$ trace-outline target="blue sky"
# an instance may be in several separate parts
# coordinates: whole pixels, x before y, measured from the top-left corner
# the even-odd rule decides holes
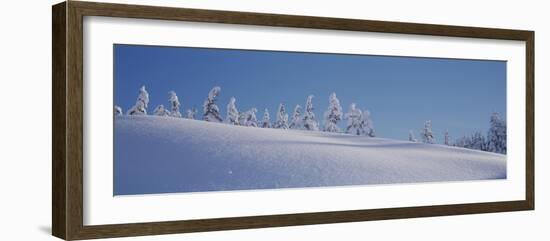
[[[489,120],[491,112],[499,112],[502,117],[506,117],[506,62],[502,61],[446,59],[356,55],[217,49],[123,45],[114,45],[115,89],[114,102],[125,111],[135,103],[139,87],[145,85],[150,95],[149,113],[159,104],[168,105],[168,91],[175,90],[182,105],[182,111],[195,106],[202,115],[201,106],[211,87],[219,85],[222,89],[218,103],[224,119],[229,98],[235,96],[238,110],[244,111],[256,106],[259,120],[262,116],[264,108],[268,108],[273,120],[279,103],[284,102],[290,115],[296,104],[304,106],[308,95],[313,94],[316,117],[320,122],[327,107],[329,94],[335,91],[345,112],[351,103],[356,103],[359,108],[370,110],[378,138],[407,139],[409,130],[414,130],[417,136],[425,120],[431,120],[437,143],[442,141],[444,132],[447,128],[453,139],[477,130],[486,132],[489,126]],[[342,121],[339,126],[344,127],[346,121]]]

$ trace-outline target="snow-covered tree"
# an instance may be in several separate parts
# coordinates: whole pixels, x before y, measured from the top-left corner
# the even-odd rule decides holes
[[[262,121],[261,126],[263,128],[271,128],[271,123],[270,116],[269,112],[267,108],[265,108]]]
[[[409,132],[409,141],[414,142],[418,142],[418,141],[415,136],[413,131],[411,129]]]
[[[196,113],[197,111],[195,107],[191,107],[193,108],[187,110],[185,118],[190,119],[195,119],[196,117]]]
[[[182,116],[180,112],[180,104],[179,99],[175,92],[173,91],[171,91],[167,94],[169,94],[169,99],[170,107],[169,116],[180,118]]]
[[[314,109],[313,107],[312,100],[314,96],[313,95],[309,95],[306,102],[304,115],[303,120],[303,125],[305,130],[319,131],[319,125],[317,121],[315,119]]]
[[[246,123],[247,117],[248,119],[248,114],[245,110],[245,112],[239,112],[238,117],[238,125],[243,125],[243,127]]]
[[[145,88],[145,86],[142,86],[139,91],[138,97],[136,101],[136,104],[127,111],[127,115],[147,115],[147,109],[149,101],[149,95]]]
[[[444,144],[446,145],[450,145],[450,138],[448,130],[445,130],[444,137]]]
[[[470,149],[485,151],[488,151],[488,144],[486,140],[484,135],[481,134],[481,132],[477,131],[472,134],[472,135],[468,136],[464,136],[458,139],[457,139],[453,145],[454,146]]]
[[[470,148],[471,144],[471,138],[469,137],[464,136],[459,138],[454,141],[453,146],[465,148]]]
[[[371,137],[375,137],[375,131],[373,125],[373,123],[370,117],[370,111],[368,110],[364,110],[361,114],[359,129],[360,128],[361,135],[363,135]]]
[[[159,116],[169,116],[170,114],[170,112],[169,111],[165,109],[165,107],[161,104],[162,105],[158,105],[153,111],[154,115]]]
[[[258,123],[256,115],[257,110],[256,108],[252,108],[246,112],[246,120],[244,125],[247,126],[253,127],[257,127],[258,125]]]
[[[220,116],[219,109],[217,105],[216,106],[217,97],[221,91],[221,87],[215,86],[217,87],[212,88],[209,93],[207,99],[204,101],[203,106],[203,120],[213,122],[222,122],[222,118]]]
[[[327,110],[324,114],[325,122],[324,131],[331,132],[338,132],[340,131],[338,125],[337,125],[340,120],[342,120],[343,115],[342,110],[342,108],[338,99],[335,93],[332,93],[329,97],[329,105]]]
[[[282,103],[281,102],[278,109],[276,122],[274,123],[273,127],[279,129],[287,129],[289,128],[288,123],[288,115],[285,110],[285,105]]]
[[[506,154],[507,150],[507,131],[506,122],[500,118],[499,114],[495,112],[492,115],[490,119],[490,128],[487,135],[488,147],[488,151],[499,153]]]
[[[431,120],[427,120],[424,125],[424,129],[422,131],[422,140],[424,143],[433,144],[435,143],[435,139],[433,135],[431,123]]]
[[[345,119],[347,119],[347,122],[346,133],[348,133],[356,135],[361,135],[361,131],[360,126],[362,112],[357,108],[355,103],[352,103],[349,108],[349,110],[345,115]]]
[[[227,106],[227,111],[226,122],[233,125],[239,125],[239,112],[236,107],[235,103],[236,99],[233,97],[231,97]]]
[[[116,116],[120,116],[122,115],[122,111],[121,107],[120,107],[116,105],[114,107],[114,115]]]
[[[488,132],[486,138],[481,132],[477,131],[469,136],[465,136],[460,138],[455,141],[453,145],[456,146],[465,148],[492,152],[506,154],[507,150],[506,137],[506,122],[500,118],[499,113],[492,113],[490,120],[490,128]]]
[[[301,107],[300,105],[296,105],[294,109],[294,110],[291,121],[290,122],[289,128],[292,129],[301,129],[301,122],[302,124],[301,115]]]
[[[488,147],[487,142],[485,137],[481,132],[477,131],[471,136],[471,141],[470,145],[472,145],[468,148],[472,149],[486,151],[488,150]]]

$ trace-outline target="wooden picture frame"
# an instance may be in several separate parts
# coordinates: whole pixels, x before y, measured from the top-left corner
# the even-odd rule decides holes
[[[334,223],[437,216],[528,210],[534,210],[534,31],[529,31],[423,24],[331,18],[222,11],[86,2],[68,1],[53,6],[52,23],[52,79],[53,103],[52,124],[53,131],[52,164],[52,232],[54,236],[68,240],[166,234],[223,230]],[[83,54],[83,16],[98,16],[217,23],[356,31],[442,36],[503,40],[525,41],[526,79],[526,152],[525,199],[509,201],[481,203],[391,208],[258,216],[125,224],[116,224],[89,226],[83,224]]]

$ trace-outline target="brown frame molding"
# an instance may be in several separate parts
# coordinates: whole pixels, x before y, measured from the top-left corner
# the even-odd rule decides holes
[[[103,3],[68,1],[52,6],[52,144],[52,232],[55,237],[70,240],[193,232],[333,223],[408,218],[512,211],[534,210],[534,35],[532,31],[408,23],[287,15],[190,9]],[[101,16],[219,23],[359,31],[461,37],[526,41],[526,49],[526,187],[525,200],[482,203],[359,210],[242,217],[127,224],[83,226],[83,65],[83,16]]]

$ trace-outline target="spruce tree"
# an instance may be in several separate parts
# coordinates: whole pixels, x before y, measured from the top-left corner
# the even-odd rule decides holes
[[[154,109],[153,114],[157,116],[169,116],[170,114],[170,112],[169,111],[165,109],[164,104],[163,106],[162,104],[158,106]]]
[[[370,117],[370,112],[369,110],[365,110],[361,113],[360,124],[360,129],[361,135],[363,135],[371,137],[376,137],[374,128],[373,123]]]
[[[221,91],[221,87],[215,86],[217,87],[212,88],[209,93],[207,99],[204,101],[203,106],[203,120],[211,122],[222,122],[222,118],[220,116],[219,109],[217,105],[216,106],[217,97]]]
[[[339,132],[340,130],[337,124],[342,118],[343,117],[342,108],[338,99],[335,93],[332,93],[329,97],[329,105],[327,110],[324,115],[325,119],[325,122],[324,131],[331,132]]]
[[[120,116],[122,115],[122,111],[121,107],[120,107],[116,105],[114,107],[114,115],[116,116]]]
[[[167,94],[169,94],[169,99],[170,107],[169,116],[178,118],[182,117],[181,113],[180,112],[180,104],[179,99],[175,92],[173,91],[171,91]]]
[[[484,151],[488,151],[488,147],[487,142],[485,137],[481,132],[477,131],[471,136],[471,146],[470,148],[472,149]]]
[[[422,131],[422,139],[424,143],[433,144],[435,143],[435,139],[433,135],[432,129],[431,120],[427,120],[424,125],[424,129]]]
[[[490,122],[490,128],[487,135],[488,147],[488,151],[499,153],[506,154],[507,150],[507,131],[506,122],[500,118],[500,114],[495,112],[491,115]]]
[[[301,119],[301,107],[300,105],[296,105],[294,109],[294,110],[291,121],[290,122],[289,128],[292,129],[300,129],[302,120]]]
[[[288,115],[285,110],[285,106],[282,102],[279,106],[277,114],[277,118],[275,124],[274,123],[274,128],[281,129],[287,129],[289,128],[288,123]]]
[[[149,95],[145,88],[145,86],[142,86],[139,91],[138,97],[134,106],[127,111],[127,115],[147,115],[147,109],[149,101]]]
[[[197,110],[195,107],[191,107],[193,108],[187,110],[185,118],[190,119],[194,119],[196,118],[196,114]]]
[[[257,109],[255,108],[253,108],[246,112],[246,117],[245,126],[253,127],[257,127],[258,125],[258,123],[256,115]]]
[[[263,128],[271,128],[271,124],[270,115],[267,108],[265,108],[262,121],[261,126]]]
[[[233,125],[239,125],[239,112],[236,107],[235,103],[236,99],[233,97],[231,97],[227,106],[227,111],[226,122]]]
[[[315,119],[314,109],[313,107],[312,100],[314,96],[313,95],[309,95],[306,101],[305,110],[303,120],[303,125],[305,130],[307,130],[318,131],[319,129],[318,123]]]
[[[450,138],[448,130],[446,130],[444,134],[444,144],[446,145],[450,145]]]
[[[349,110],[345,115],[346,120],[347,118],[348,124],[347,122],[346,133],[347,133],[355,135],[361,135],[360,122],[362,111],[357,108],[355,103],[352,103],[349,108]]]

